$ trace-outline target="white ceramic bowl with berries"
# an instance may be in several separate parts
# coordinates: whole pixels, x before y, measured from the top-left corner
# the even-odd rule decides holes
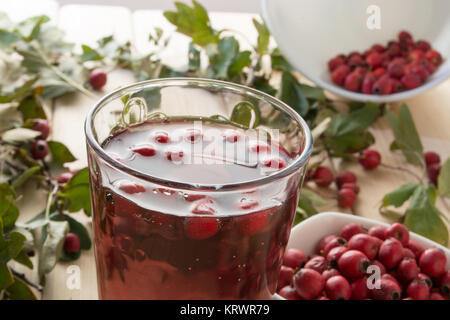
[[[375,226],[382,226],[387,228],[391,225],[375,220],[356,216],[349,214],[334,212],[323,212],[311,217],[300,223],[292,229],[291,235],[287,247],[287,251],[294,248],[299,249],[310,258],[299,258],[309,264],[314,257],[321,257],[317,251],[320,242],[325,237],[331,235],[341,236],[345,238],[352,238],[352,236],[347,237],[340,233],[343,229],[351,224],[356,224],[368,230]],[[435,248],[440,249],[446,255],[446,270],[450,270],[450,250],[447,248],[437,243],[415,233],[409,231],[409,241],[416,243],[424,249]],[[339,265],[331,268],[326,267],[322,270],[316,270],[324,277],[324,270],[338,270],[342,276],[345,276],[347,280],[351,279],[344,272],[341,268],[341,263],[340,258],[338,258]],[[377,254],[371,257],[366,253],[369,260],[376,259],[383,262],[386,267],[388,260],[383,260],[377,248]],[[352,247],[350,242],[343,244],[336,244],[330,247],[339,246],[347,246],[346,252],[353,250],[359,250]],[[281,271],[279,283],[280,289],[287,284],[280,284],[283,275]],[[290,266],[285,254],[284,266]],[[327,266],[331,265],[328,255],[325,261]],[[412,252],[411,248],[411,254],[415,254],[421,257],[420,251]],[[315,268],[306,266],[299,270]],[[368,233],[374,237],[380,237],[374,234],[370,232]],[[325,250],[330,252],[334,249],[328,249],[325,245]],[[395,268],[397,271],[399,267],[398,261]],[[414,275],[412,279],[416,279],[417,275]],[[407,257],[403,254],[401,259]],[[295,289],[295,284],[292,288],[293,292]],[[338,257],[343,257],[342,252]],[[315,266],[321,268],[318,263]],[[422,270],[420,272],[426,273],[426,271]],[[409,280],[406,284],[413,280]],[[291,264],[293,260],[291,257]],[[295,276],[293,281],[295,282]]]
[[[413,1],[407,0],[369,0],[348,0],[344,1],[326,0],[317,1],[309,0],[263,0],[262,10],[264,18],[282,53],[300,73],[319,86],[335,94],[348,99],[362,101],[387,102],[407,99],[424,92],[450,77],[450,17],[450,1],[446,0]],[[415,84],[414,77],[407,82],[411,89],[396,93],[380,94],[366,94],[347,90],[344,84],[340,86],[334,83],[328,66],[329,60],[340,54],[347,55],[353,51],[364,52],[375,44],[386,46],[390,40],[395,40],[402,29],[408,31],[415,40],[425,40],[442,56],[443,62],[427,76],[421,76],[420,85]],[[379,29],[372,27],[377,26],[378,11],[380,19]],[[365,92],[373,90],[371,86]]]

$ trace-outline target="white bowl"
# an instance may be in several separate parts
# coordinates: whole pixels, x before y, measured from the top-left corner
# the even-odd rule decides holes
[[[297,248],[309,255],[315,253],[315,249],[320,239],[326,235],[331,234],[339,234],[341,228],[345,225],[351,223],[356,223],[366,228],[378,225],[389,226],[388,224],[374,220],[343,213],[331,212],[324,212],[313,216],[303,221],[293,228],[287,247],[288,248]],[[410,232],[410,239],[413,240],[426,248],[434,247],[442,249],[445,253],[447,257],[447,268],[450,268],[450,250],[447,248],[439,244],[413,232]]]
[[[349,99],[362,101],[385,102],[403,100],[423,92],[435,86],[450,77],[450,0],[431,0],[421,1],[399,0],[347,0],[343,1],[329,0],[263,0],[263,16],[281,51],[292,65],[306,77],[321,87],[335,94]],[[429,41],[432,46],[442,54],[444,62],[437,70],[423,85],[415,89],[389,95],[370,95],[352,92],[336,85],[331,81],[327,63],[332,58],[340,53],[347,54],[354,50],[363,51],[376,43],[385,45],[388,41],[396,38],[400,30],[408,30],[415,39],[423,39]],[[381,29],[369,30],[366,25],[369,15],[366,10],[371,4],[380,7]]]

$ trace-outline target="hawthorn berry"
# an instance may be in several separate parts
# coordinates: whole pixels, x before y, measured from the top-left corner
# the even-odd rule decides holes
[[[376,77],[373,72],[368,72],[364,77],[361,86],[361,92],[367,94],[372,94],[373,90],[373,86],[377,78]]]
[[[425,152],[424,156],[425,162],[427,167],[433,164],[439,164],[440,162],[440,155],[433,151],[427,151],[429,152]]]
[[[356,223],[349,223],[341,228],[340,232],[340,236],[346,240],[349,241],[354,235],[362,233],[367,233],[367,231],[360,225]]]
[[[386,236],[387,238],[391,237],[395,238],[400,241],[403,246],[407,246],[409,242],[409,232],[405,225],[404,225],[400,223],[395,223],[386,229]]]
[[[370,262],[366,255],[359,251],[355,250],[349,250],[342,254],[338,261],[338,267],[341,273],[346,277],[355,278],[363,276],[366,272],[368,266],[369,266]]]
[[[340,275],[339,271],[337,269],[333,268],[329,269],[327,269],[322,272],[322,276],[325,282],[330,278],[337,275]]]
[[[450,269],[449,269],[440,277],[439,282],[439,286],[442,293],[444,295],[449,298],[450,298]]]
[[[150,157],[155,155],[156,153],[156,151],[154,147],[150,145],[138,145],[140,146],[136,146],[131,149],[134,152],[146,157]]]
[[[338,198],[338,205],[343,208],[349,208],[353,206],[356,199],[356,196],[355,192],[351,189],[348,188],[344,188],[339,190],[337,194]]]
[[[331,74],[331,78],[334,83],[340,86],[341,86],[344,84],[346,76],[351,72],[350,67],[346,65],[341,65],[335,69]]]
[[[352,294],[352,290],[350,285],[349,283],[344,277],[340,275],[337,275],[330,278],[326,281],[325,287],[328,298],[332,300],[348,300],[350,299]]]
[[[313,179],[317,186],[322,187],[328,187],[332,182],[334,178],[333,174],[329,168],[325,167],[320,167],[316,168],[313,174]]]
[[[278,293],[279,295],[287,300],[301,300],[301,299],[298,295],[294,287],[288,286],[284,286]]]
[[[213,236],[217,233],[218,229],[218,223],[216,218],[212,217],[186,217],[184,225],[184,230],[187,237],[191,239],[197,240],[201,240],[209,238]]]
[[[350,250],[357,250],[365,254],[370,260],[374,259],[377,255],[379,248],[379,246],[375,238],[367,234],[361,233],[362,234],[357,234],[352,237],[349,241],[347,245]]]
[[[365,169],[370,170],[377,168],[381,162],[381,156],[379,152],[375,150],[370,149],[366,149],[364,150],[363,150],[361,155],[359,159],[359,162]]]
[[[323,250],[323,256],[327,256],[330,251],[331,250],[336,247],[343,246],[347,245],[347,241],[344,239],[340,237],[336,237],[328,242],[325,246]]]
[[[386,95],[391,93],[392,89],[390,79],[388,75],[383,75],[373,84],[372,91],[373,94],[382,95]]]
[[[445,273],[446,266],[447,260],[445,253],[441,250],[437,248],[429,248],[424,251],[421,255],[419,261],[421,271],[428,275],[432,277],[438,277]]]
[[[409,74],[405,74],[401,79],[401,82],[405,89],[410,90],[418,87],[421,85],[422,81],[421,77],[417,74],[415,73],[407,73]]]
[[[91,85],[94,90],[98,90],[102,88],[106,83],[107,81],[107,75],[103,70],[99,69],[95,69],[90,73],[89,77],[89,81]]]
[[[297,293],[301,298],[309,300],[316,298],[320,294],[324,288],[325,283],[320,273],[312,269],[303,268],[298,271],[294,276],[293,281],[294,287]]]
[[[48,138],[50,131],[50,127],[47,120],[45,119],[36,119],[33,126],[31,129],[37,131],[41,133],[41,134],[38,138],[44,139],[44,140]]]
[[[391,269],[397,266],[398,263],[402,260],[404,256],[403,247],[400,241],[394,238],[387,238],[381,245],[379,249],[379,253],[378,258],[384,265],[387,269]]]
[[[430,294],[430,289],[426,283],[425,281],[421,281],[416,279],[416,280],[411,281],[406,290],[406,293],[408,297],[413,299],[414,300],[427,300]]]
[[[367,278],[365,277],[361,277],[351,282],[351,299],[354,300],[363,300],[369,298],[370,294],[367,283]]]
[[[368,234],[372,236],[380,239],[384,241],[386,238],[386,232],[388,228],[387,227],[380,225],[379,225],[371,227],[368,231]]]
[[[308,261],[308,257],[307,256],[304,252],[299,249],[294,248],[290,248],[285,251],[283,258],[283,265],[287,266],[295,270],[299,268],[302,268],[307,261]]]
[[[294,269],[291,268],[283,265],[282,264],[278,278],[277,286],[277,290],[279,290],[282,288],[291,284],[292,279],[294,275]]]
[[[68,253],[74,253],[79,251],[80,249],[80,240],[78,236],[74,233],[68,233],[65,238],[63,248],[64,246],[64,251]]]
[[[338,67],[345,64],[346,63],[345,56],[341,54],[342,55],[337,55],[335,58],[331,59],[328,63],[329,70],[332,72],[333,71]]]
[[[340,171],[336,176],[336,183],[339,189],[341,188],[344,183],[356,183],[357,179],[356,175],[353,173],[349,171]]]
[[[384,278],[381,279],[376,281],[375,285],[375,289],[371,290],[371,295],[373,299],[378,300],[399,300],[401,296],[401,289],[399,285],[395,282],[388,279],[382,279]]]
[[[57,178],[58,185],[59,184],[64,184],[71,180],[71,179],[74,175],[74,173],[70,171],[66,172],[64,172],[60,174]]]
[[[344,246],[339,246],[331,249],[328,253],[326,257],[327,262],[328,262],[331,267],[336,268],[338,267],[338,261],[342,254],[349,250],[350,249]]]
[[[34,141],[30,149],[32,157],[35,159],[41,159],[45,158],[48,154],[49,152],[49,148],[47,143],[45,140],[41,140],[39,139]]]
[[[411,250],[414,254],[416,259],[419,260],[419,259],[421,255],[424,250],[424,248],[418,243],[412,240],[409,240],[408,245],[407,243],[407,248]]]
[[[407,283],[411,281],[416,278],[419,273],[419,268],[414,258],[405,258],[398,264],[397,269],[397,275],[403,282]]]
[[[309,261],[308,260],[304,266],[304,269],[311,269],[317,271],[318,273],[322,273],[327,267],[328,265],[326,260],[325,257],[321,256],[314,256],[316,257],[312,257]]]
[[[356,194],[358,194],[360,190],[360,188],[354,183],[344,183],[341,188],[342,189],[350,189]]]
[[[426,52],[425,57],[427,60],[431,62],[434,66],[440,66],[438,65],[442,64],[442,57],[440,53],[434,50],[430,50]]]
[[[427,167],[427,172],[429,180],[434,184],[437,185],[438,176],[439,176],[441,168],[441,164],[437,163],[433,164],[432,164]]]
[[[337,235],[332,234],[322,237],[321,239],[318,243],[316,248],[316,252],[319,254],[323,254],[324,253],[324,249],[327,244],[334,239],[338,237]]]

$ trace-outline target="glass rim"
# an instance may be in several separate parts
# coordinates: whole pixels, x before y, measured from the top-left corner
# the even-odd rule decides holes
[[[306,122],[300,115],[284,102],[268,94],[244,85],[218,80],[202,78],[174,77],[175,78],[154,79],[137,82],[128,85],[115,90],[103,96],[89,111],[86,117],[85,124],[85,131],[86,141],[99,157],[114,168],[116,168],[138,178],[160,185],[178,189],[192,190],[192,188],[202,190],[232,190],[244,187],[266,184],[290,175],[306,164],[312,152],[313,140],[311,132]],[[265,101],[285,112],[300,125],[304,135],[305,141],[304,147],[297,159],[281,170],[267,176],[237,183],[215,184],[186,183],[167,179],[159,178],[145,173],[135,169],[119,161],[108,155],[96,139],[93,132],[95,115],[100,111],[102,107],[114,100],[121,97],[127,93],[142,89],[161,86],[162,85],[169,86],[188,87],[192,86],[203,87],[214,85],[218,88],[225,88],[236,94],[247,95],[250,93],[260,100]]]

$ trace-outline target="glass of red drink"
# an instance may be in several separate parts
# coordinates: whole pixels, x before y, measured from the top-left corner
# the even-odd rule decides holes
[[[103,97],[87,116],[86,131],[94,226],[94,236],[99,295],[100,299],[269,299],[274,294],[282,257],[288,240],[298,201],[299,192],[311,151],[312,139],[307,124],[296,112],[282,102],[262,92],[240,85],[214,80],[182,78],[174,78],[142,82],[122,88]]]

